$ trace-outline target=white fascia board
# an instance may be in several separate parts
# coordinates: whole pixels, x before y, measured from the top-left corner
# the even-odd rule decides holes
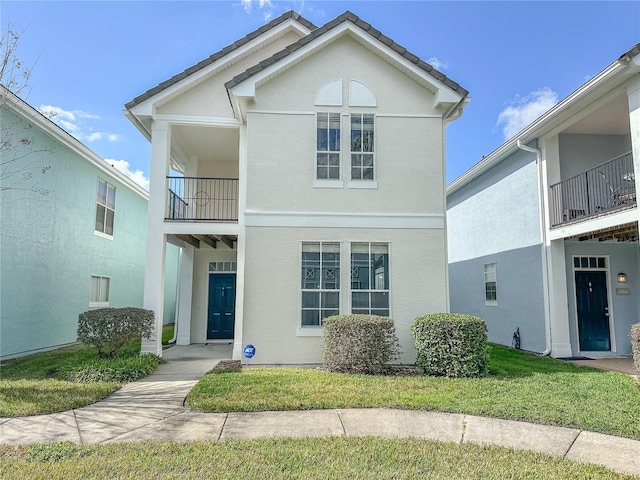
[[[291,30],[296,30],[305,36],[311,31],[293,19],[287,19],[286,21],[276,26],[244,45],[232,51],[217,61],[188,76],[135,106],[131,110],[136,116],[143,115],[153,116],[157,107],[160,106],[184,91],[199,83],[213,74],[217,71],[222,70],[231,64],[235,63],[238,59],[255,49],[259,45],[271,42],[274,37],[279,37],[284,32]]]
[[[164,221],[163,223],[162,232],[168,235],[175,234],[206,235],[240,235],[241,228],[238,223],[228,222],[229,223],[196,221]]]
[[[237,128],[242,124],[238,119],[231,117],[218,117],[189,115],[173,115],[159,114],[154,116],[154,120],[160,121],[164,121],[171,125],[191,125],[196,126],[200,125],[209,126],[213,126],[225,128]]]
[[[626,69],[627,65],[616,61],[572,93],[518,133],[485,158],[476,164],[448,185],[446,191],[447,196],[455,192],[475,179],[506,158],[518,149],[516,141],[520,140],[526,144],[545,135],[572,113],[572,109],[578,111],[584,107],[576,104]]]
[[[385,45],[349,21],[345,22],[277,62],[263,70],[253,75],[230,89],[234,97],[254,98],[256,86],[260,85],[276,74],[282,69],[294,64],[314,51],[324,47],[345,34],[350,34],[360,42],[369,45],[371,49],[377,50],[384,56],[392,60],[424,81],[426,88],[436,94],[440,94],[442,101],[449,103],[459,102],[463,97],[406,59],[389,47]]]
[[[610,228],[638,221],[638,207],[634,208],[617,213],[605,215],[588,220],[561,227],[550,229],[548,235],[548,240],[551,241],[589,234],[591,232]]]
[[[27,103],[7,90],[3,88],[1,96],[7,100],[3,106],[10,109],[25,120],[35,125],[45,133],[76,154],[88,163],[96,168],[106,175],[118,181],[148,201],[149,195],[147,191],[135,182],[111,165],[104,159],[98,155],[56,124],[44,116]]]

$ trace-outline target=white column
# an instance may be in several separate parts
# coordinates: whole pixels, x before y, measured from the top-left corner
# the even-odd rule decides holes
[[[629,110],[629,118],[631,137],[632,150],[634,166],[636,188],[636,192],[640,192],[640,74],[638,74],[632,82],[627,86],[627,90]],[[638,220],[640,223],[640,208],[636,209],[638,215]]]
[[[193,279],[193,274],[195,251],[194,246],[187,245],[181,249],[180,269],[179,273],[180,277],[179,284],[180,284],[178,314],[177,330],[176,345],[189,345],[191,341],[190,333],[192,305]]]
[[[167,176],[169,169],[170,145],[170,130],[167,122],[154,122],[152,128],[150,176],[147,241],[144,292],[144,308],[155,311],[155,331],[150,338],[143,339],[142,343],[141,354],[151,354],[162,355],[162,335],[164,300],[165,257],[166,245],[166,235],[164,231],[164,221],[167,191]]]
[[[241,125],[239,135],[239,164],[238,221],[237,260],[236,291],[235,322],[233,356],[234,361],[243,359],[243,330],[244,318],[243,314],[245,282],[245,268],[246,260],[245,256],[246,246],[246,230],[245,215],[247,200],[247,129],[246,125]]]
[[[550,241],[547,258],[550,263],[549,268],[549,294],[551,325],[551,356],[556,357],[572,357],[572,351],[570,337],[568,307],[568,299],[567,280],[564,239]]]

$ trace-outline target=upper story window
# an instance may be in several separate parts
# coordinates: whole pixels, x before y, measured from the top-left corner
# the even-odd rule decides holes
[[[374,149],[375,113],[350,113],[356,109],[360,110],[377,107],[376,97],[367,85],[353,78],[346,82],[341,79],[335,79],[324,84],[317,93],[314,104],[318,107],[330,107],[341,111],[333,113],[319,111],[316,115],[317,142],[316,147],[316,169],[314,185],[318,187],[341,188],[345,186],[344,179],[348,179],[347,188],[377,188],[375,166]],[[348,152],[349,157],[342,157],[342,151]],[[343,96],[347,92],[346,103]],[[344,136],[342,131],[344,126]]]
[[[497,284],[496,263],[489,264],[484,264],[485,301],[485,305],[497,305]]]
[[[328,179],[337,181],[340,177],[340,161],[341,119],[339,113],[333,113],[319,112],[317,115],[317,167],[316,178],[319,180]]]
[[[351,180],[374,180],[374,114],[351,114]]]
[[[97,199],[95,226],[95,231],[103,233],[109,236],[113,236],[115,208],[116,187],[98,178]]]

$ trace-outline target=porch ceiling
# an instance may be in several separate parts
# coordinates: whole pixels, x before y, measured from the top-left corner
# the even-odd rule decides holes
[[[238,128],[185,125],[176,125],[172,131],[172,141],[175,141],[189,157],[186,161],[192,158],[207,161],[213,160],[218,161],[237,161],[239,154],[239,132]]]
[[[634,222],[599,230],[597,230],[577,236],[571,238],[583,241],[595,240],[601,242],[610,242],[614,243],[623,242],[639,242],[640,238],[638,224],[637,222]]]
[[[621,94],[592,113],[583,118],[566,129],[561,133],[586,134],[619,135],[624,135],[630,132],[628,99],[626,94]]]
[[[174,237],[178,240],[193,246],[199,249],[205,244],[214,249],[218,248],[218,244],[221,243],[230,249],[234,249],[234,242],[237,242],[237,236],[233,235],[205,235],[175,234]]]

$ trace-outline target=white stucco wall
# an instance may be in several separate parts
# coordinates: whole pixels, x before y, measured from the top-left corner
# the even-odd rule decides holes
[[[290,31],[277,39],[255,50],[249,55],[215,73],[209,78],[172,99],[157,108],[157,114],[197,115],[204,116],[227,117],[233,118],[234,114],[224,84],[237,75],[283,49],[288,45],[298,40],[301,36],[296,32]]]
[[[307,241],[341,241],[341,268],[342,272],[341,313],[349,313],[349,242],[388,242],[390,259],[390,290],[391,312],[403,350],[402,363],[415,363],[415,352],[409,328],[415,317],[428,313],[446,311],[445,258],[444,230],[333,228],[287,228],[247,227],[247,237],[243,344],[252,343],[256,348],[256,357],[245,362],[253,364],[320,363],[322,359],[322,342],[319,336],[299,336],[300,314],[301,243]]]

